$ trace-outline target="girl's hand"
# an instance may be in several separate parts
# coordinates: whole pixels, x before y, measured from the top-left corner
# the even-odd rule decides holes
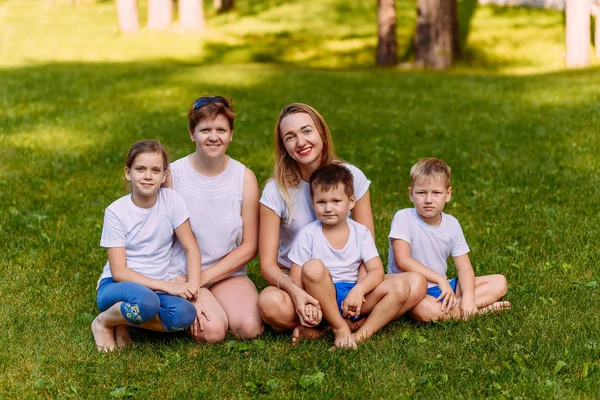
[[[182,283],[169,283],[169,287],[167,293],[174,296],[178,296],[190,301],[194,299],[197,299],[198,295],[198,289],[192,284],[188,282],[184,282]]]
[[[359,289],[353,288],[348,294],[342,303],[342,308],[343,316],[348,318],[353,317],[358,318],[360,315],[362,304],[367,301],[364,296]]]
[[[197,316],[194,322],[190,327],[190,332],[193,337],[201,337],[204,329],[202,318],[203,314],[207,321],[210,321],[210,316],[204,308],[203,304],[199,298],[195,299],[192,303],[196,309]]]
[[[441,307],[442,312],[447,313],[456,306],[457,301],[456,300],[456,296],[451,286],[447,280],[444,279],[438,282],[438,286],[442,293],[436,300],[442,302]]]
[[[305,307],[308,305],[312,305],[318,310],[317,313],[321,311],[321,308],[318,300],[317,300],[300,288],[298,286],[297,290],[293,291],[292,299],[295,305],[295,310],[299,318],[301,325],[311,327],[318,325],[321,322],[319,317],[317,322],[315,319],[310,319],[306,312],[307,308]]]

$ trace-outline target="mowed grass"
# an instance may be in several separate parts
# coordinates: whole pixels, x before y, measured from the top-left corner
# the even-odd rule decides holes
[[[239,12],[208,17],[209,35],[190,34],[173,29],[163,33],[143,31],[133,36],[117,36],[113,2],[85,1],[78,8],[65,1],[0,1],[0,264],[2,269],[0,327],[0,398],[454,398],[595,398],[600,396],[600,278],[598,263],[600,112],[599,68],[561,72],[562,15],[547,11],[477,8],[472,20],[466,58],[455,71],[441,73],[371,69],[374,43],[374,6],[337,1],[239,2]],[[272,131],[279,109],[293,101],[307,102],[322,112],[332,130],[338,154],[361,168],[372,181],[371,194],[379,250],[385,265],[389,225],[395,210],[410,206],[407,193],[409,167],[421,157],[440,156],[453,168],[453,198],[446,210],[462,221],[476,274],[502,273],[508,277],[511,311],[462,322],[422,325],[403,319],[390,324],[356,351],[330,351],[332,336],[291,347],[288,336],[270,331],[255,341],[227,341],[218,345],[196,345],[183,335],[162,335],[133,330],[135,344],[120,353],[98,354],[89,327],[96,313],[94,284],[107,258],[99,243],[104,208],[124,193],[122,163],[130,143],[145,138],[157,138],[169,147],[173,160],[193,151],[186,132],[186,106],[204,92],[233,96],[238,108],[235,136],[228,153],[252,169],[262,185],[270,174],[273,160]],[[256,35],[287,45],[285,57],[273,57],[252,46],[239,50],[209,44]],[[365,40],[359,51],[344,43],[338,55],[322,43]],[[344,21],[361,21],[357,40],[344,31]],[[250,264],[250,275],[261,289],[265,286],[256,260]],[[319,55],[301,58],[303,44],[312,44]],[[400,1],[399,15],[412,15],[409,2]],[[410,29],[403,28],[398,37],[408,44]],[[307,41],[293,48],[293,37]],[[266,29],[270,17],[278,27]],[[331,10],[342,9],[341,19]]]

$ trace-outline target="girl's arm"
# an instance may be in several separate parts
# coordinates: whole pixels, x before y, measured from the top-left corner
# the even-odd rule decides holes
[[[186,265],[188,281],[198,289],[201,287],[201,255],[197,243],[190,226],[189,219],[177,227],[174,232],[183,250],[186,257]]]
[[[125,247],[118,247],[114,248],[107,248],[108,257],[111,271],[112,277],[116,282],[132,282],[140,284],[152,290],[165,292],[172,295],[182,297],[186,299],[193,299],[197,294],[197,289],[188,283],[178,284],[171,283],[145,276],[127,267]]]
[[[370,200],[370,193],[368,190],[356,203],[351,213],[353,219],[363,225],[367,227],[375,240],[374,222]]]
[[[258,248],[259,210],[259,193],[258,184],[255,175],[250,169],[246,168],[244,175],[241,212],[242,220],[242,240],[240,245],[217,263],[211,267],[203,271],[202,282],[202,286],[216,282],[230,275],[241,268],[247,263],[256,257]]]

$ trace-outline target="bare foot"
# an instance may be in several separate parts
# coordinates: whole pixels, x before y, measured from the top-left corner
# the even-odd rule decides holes
[[[291,340],[293,345],[297,344],[300,339],[315,339],[321,337],[325,332],[326,328],[312,328],[301,325],[297,325],[294,329],[292,333],[292,338]]]
[[[114,327],[109,327],[104,326],[98,321],[99,316],[97,316],[92,323],[91,328],[98,351],[103,352],[108,352],[114,350],[115,344]]]
[[[120,349],[121,349],[132,343],[133,341],[128,331],[127,326],[123,325],[119,325],[114,328],[115,330],[115,337],[116,347]]]
[[[351,334],[350,329],[345,326],[338,329],[334,329],[335,340],[334,343],[336,348],[347,348],[356,349],[357,347],[355,339],[353,335]]]
[[[479,314],[484,314],[488,312],[498,312],[510,309],[512,307],[511,306],[510,302],[506,301],[500,301],[492,304],[479,310]]]

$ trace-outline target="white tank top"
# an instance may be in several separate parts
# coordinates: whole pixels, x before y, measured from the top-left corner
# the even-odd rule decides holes
[[[225,169],[219,176],[207,177],[200,174],[192,168],[189,155],[170,164],[171,169],[173,188],[184,200],[190,215],[190,224],[197,241],[201,253],[202,269],[207,269],[215,264],[241,244],[243,224],[241,214],[244,174],[245,166],[231,157]],[[185,256],[179,242],[175,239],[172,259],[169,271],[169,277],[186,274]],[[245,265],[230,276],[243,275],[247,274]]]

